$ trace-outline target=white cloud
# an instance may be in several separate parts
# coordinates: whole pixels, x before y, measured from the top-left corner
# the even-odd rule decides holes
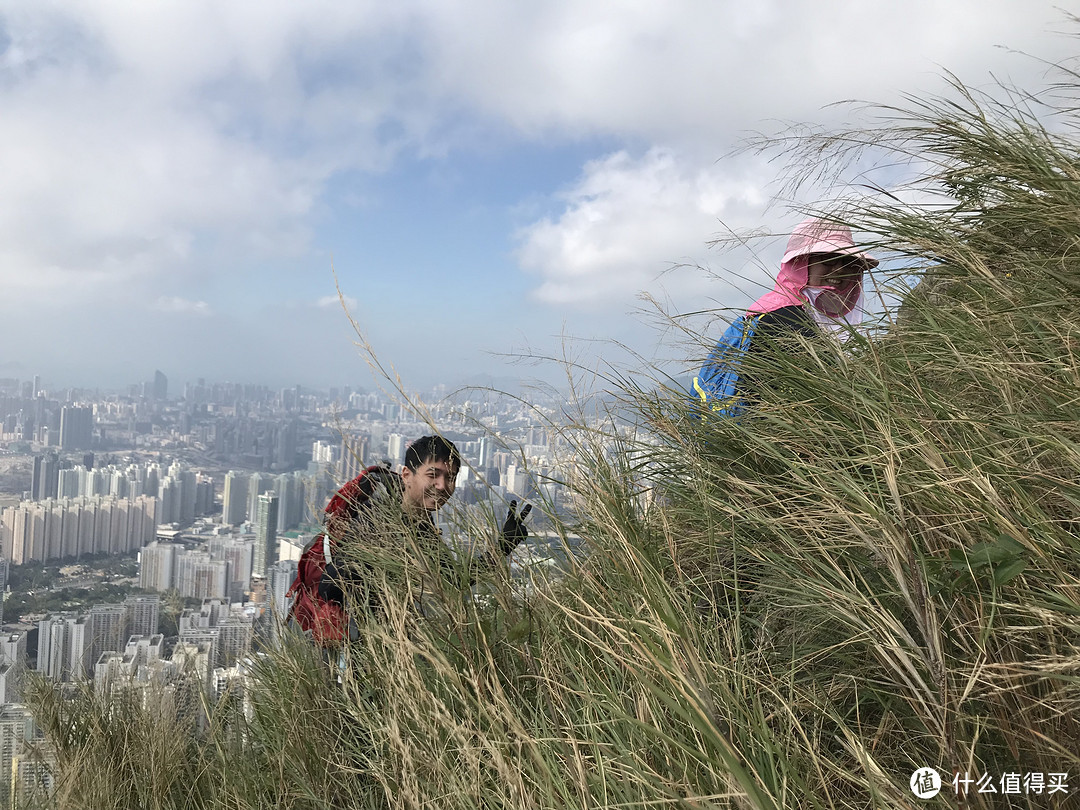
[[[1007,63],[1022,76],[1043,70],[1037,62],[1012,59],[996,46],[1035,51],[1041,56],[1072,55],[1070,39],[1049,34],[1068,25],[1057,3],[1033,2],[1019,6],[1012,0],[912,0],[906,3],[853,3],[848,0],[804,2],[705,0],[625,3],[621,0],[483,5],[484,12],[432,1],[429,6],[432,47],[440,64],[443,93],[460,95],[494,115],[538,136],[556,131],[633,134],[656,143],[691,144],[717,158],[740,130],[760,128],[765,120],[805,120],[849,114],[821,109],[839,100],[895,101],[900,93],[942,89],[938,76],[942,65],[975,84],[989,80],[989,67]]]
[[[211,315],[212,311],[208,303],[204,301],[193,301],[179,297],[160,296],[157,300],[154,307],[157,311],[182,314],[191,314],[206,318]]]
[[[341,169],[384,167],[395,144],[381,145],[378,129],[392,100],[358,90],[370,77],[347,77],[322,89],[302,87],[302,69],[331,72],[344,44],[356,43],[365,15],[354,9],[344,22],[332,3],[318,13],[252,4],[165,3],[135,8],[104,1],[85,5],[43,4],[0,11],[0,174],[5,180],[0,202],[0,246],[10,260],[0,264],[0,281],[29,287],[49,273],[98,273],[110,279],[195,271],[211,249],[245,259],[298,254],[308,248],[311,215],[328,178]],[[386,23],[376,22],[375,32],[386,32]],[[349,93],[359,100],[338,104]]]
[[[644,290],[656,290],[659,276],[674,264],[702,264],[708,261],[707,241],[719,233],[721,219],[730,224],[752,224],[767,202],[762,176],[754,177],[746,160],[738,166],[739,175],[729,174],[733,167],[703,166],[684,160],[673,150],[654,148],[638,159],[622,151],[588,164],[577,185],[565,194],[565,210],[557,219],[546,218],[527,227],[520,234],[519,260],[524,268],[541,276],[541,282],[535,293],[540,300],[557,305],[624,306],[629,298]]]

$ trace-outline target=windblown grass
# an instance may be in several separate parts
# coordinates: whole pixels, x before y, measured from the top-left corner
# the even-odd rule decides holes
[[[203,729],[155,724],[145,708],[90,701],[63,702],[46,689],[34,701],[42,726],[55,739],[64,807],[300,807],[576,808],[580,807],[905,808],[913,805],[908,779],[916,767],[993,775],[1066,772],[1072,802],[1080,785],[1080,263],[1080,160],[1070,102],[1061,102],[1068,128],[1051,134],[1031,108],[996,106],[969,94],[958,102],[923,102],[865,141],[919,155],[930,167],[921,182],[949,204],[920,207],[866,199],[849,216],[924,278],[892,328],[870,339],[805,341],[749,370],[769,382],[752,412],[737,420],[697,417],[681,390],[628,385],[620,395],[640,416],[638,433],[581,424],[563,430],[580,461],[570,480],[590,556],[563,580],[522,601],[497,571],[490,601],[471,601],[414,565],[423,551],[408,547],[381,584],[382,614],[362,623],[340,675],[306,644],[292,642],[260,659],[245,711],[214,706]],[[980,794],[971,791],[968,807],[1067,805],[1067,796]],[[957,804],[950,785],[936,801]],[[179,798],[178,774],[190,791]]]

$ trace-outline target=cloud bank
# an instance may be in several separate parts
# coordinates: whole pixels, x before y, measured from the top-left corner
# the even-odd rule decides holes
[[[505,150],[576,148],[588,153],[536,216],[507,234],[514,264],[555,330],[568,312],[619,314],[640,290],[697,298],[714,290],[701,275],[663,275],[672,265],[716,262],[706,243],[729,227],[780,230],[792,224],[782,207],[772,207],[775,168],[749,158],[725,158],[748,132],[777,132],[788,122],[848,123],[855,108],[827,106],[844,98],[886,102],[943,89],[941,67],[978,86],[994,75],[1037,86],[1043,66],[1000,45],[1053,61],[1074,50],[1065,16],[1053,3],[1006,0],[913,0],[907,4],[709,0],[500,3],[425,0],[283,3],[195,0],[134,4],[112,0],[72,3],[47,0],[0,9],[0,283],[6,291],[0,310],[10,323],[0,338],[12,346],[31,322],[21,311],[97,309],[97,320],[154,332],[147,311],[201,316],[205,329],[223,311],[246,317],[254,344],[272,340],[257,313],[288,300],[326,301],[327,273],[300,289],[293,268],[321,264],[339,236],[324,230],[341,200],[362,198],[378,209],[403,170],[455,173],[458,158],[492,143]],[[445,274],[435,245],[423,266]],[[420,272],[404,266],[384,269],[387,276]],[[506,262],[493,245],[490,266]]]

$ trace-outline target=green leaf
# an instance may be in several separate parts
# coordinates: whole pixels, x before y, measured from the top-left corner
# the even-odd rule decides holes
[[[1029,549],[1024,545],[1008,534],[1000,533],[994,547],[1006,549],[1017,555],[1029,553]]]
[[[1006,584],[1021,574],[1027,568],[1027,561],[1023,559],[1016,559],[995,567],[993,575],[994,583],[999,586]]]

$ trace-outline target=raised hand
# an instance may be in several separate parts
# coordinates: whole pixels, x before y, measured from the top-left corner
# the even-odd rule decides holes
[[[502,529],[502,546],[504,554],[509,554],[514,548],[528,537],[529,532],[524,522],[532,508],[531,504],[525,504],[520,513],[516,511],[517,501],[513,499],[510,503],[508,513]]]

